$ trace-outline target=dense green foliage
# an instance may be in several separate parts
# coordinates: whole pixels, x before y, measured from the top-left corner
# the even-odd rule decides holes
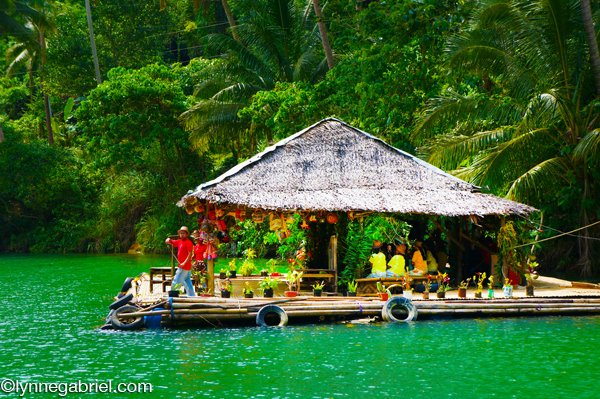
[[[96,81],[85,8],[77,1],[0,0],[0,53],[0,68],[11,76],[0,77],[0,167],[2,174],[0,188],[0,251],[123,251],[136,241],[148,251],[164,251],[163,238],[183,222],[192,225],[195,221],[173,205],[183,193],[277,140],[332,115],[408,151],[417,152],[439,166],[498,194],[533,204],[544,211],[545,233],[551,235],[599,221],[598,155],[600,107],[579,0],[484,0],[472,2],[439,0],[371,1],[332,0],[321,3],[336,65],[328,70],[311,1],[302,0],[228,0],[236,25],[230,27],[221,1],[131,1],[99,0],[90,4],[102,84]],[[599,247],[593,238],[599,225],[542,246],[547,261],[588,275],[597,272]],[[245,226],[233,236],[245,247],[255,248],[262,255],[272,250],[274,239],[264,227]],[[370,226],[348,225],[348,274],[363,261],[359,244]],[[593,19],[598,23],[598,4],[592,4]]]

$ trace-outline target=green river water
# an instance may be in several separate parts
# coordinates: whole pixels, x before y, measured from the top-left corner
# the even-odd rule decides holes
[[[362,398],[600,398],[600,317],[560,317],[419,321],[407,324],[351,325],[311,325],[264,329],[253,328],[164,330],[144,330],[133,332],[111,332],[99,331],[114,296],[125,278],[147,270],[150,265],[165,265],[169,258],[141,256],[0,256],[0,281],[4,283],[0,322],[0,379],[3,389],[11,388],[7,381],[73,384],[77,382],[152,383],[152,393],[66,393],[67,398],[105,397],[110,398]],[[61,393],[27,393],[22,396],[28,398],[60,397]],[[20,397],[17,393],[0,392],[0,397]]]

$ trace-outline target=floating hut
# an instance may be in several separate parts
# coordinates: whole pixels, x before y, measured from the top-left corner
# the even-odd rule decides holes
[[[486,217],[525,216],[534,211],[533,207],[480,192],[480,188],[457,178],[371,135],[334,118],[327,118],[275,144],[211,181],[202,184],[182,197],[178,204],[190,214],[196,213],[212,223],[229,218],[251,218],[262,221],[266,214],[279,214],[285,227],[285,216],[296,212],[306,218],[313,213],[331,214],[345,213],[351,218],[370,213],[388,213],[410,215],[433,215],[474,219]],[[280,315],[282,309],[288,317],[315,317],[319,320],[342,317],[348,319],[379,315],[386,319],[406,319],[384,314],[395,314],[390,309],[397,305],[412,321],[418,312],[423,315],[446,314],[462,314],[481,315],[488,309],[489,314],[540,314],[546,312],[560,313],[565,306],[585,312],[597,312],[600,305],[594,300],[567,301],[563,299],[550,301],[543,304],[536,300],[503,303],[492,301],[474,303],[442,300],[425,301],[413,307],[412,302],[393,298],[387,303],[370,297],[309,299],[265,298],[251,300],[207,298],[169,299],[154,293],[138,299],[137,306],[121,313],[126,320],[149,316],[151,312],[162,321],[193,320],[200,321],[255,320],[261,325],[259,313],[265,307]],[[337,277],[335,242],[327,269],[314,270],[316,278],[328,276]],[[208,260],[208,289],[214,293],[214,261]],[[121,303],[111,305],[113,319],[119,305],[127,302],[120,298]],[[151,279],[148,285],[150,293],[155,282]]]

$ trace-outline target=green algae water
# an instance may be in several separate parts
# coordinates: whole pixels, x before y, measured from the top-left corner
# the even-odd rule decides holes
[[[114,296],[127,276],[134,276],[154,265],[166,265],[168,257],[124,256],[0,256],[0,280],[4,283],[0,322],[0,383],[5,381],[71,383],[151,383],[152,393],[68,393],[62,397],[149,398],[387,398],[599,398],[598,377],[600,373],[600,317],[567,317],[418,321],[410,324],[348,325],[311,325],[264,329],[260,328],[145,330],[133,332],[113,332],[99,331]],[[60,393],[31,393],[21,396],[28,398],[61,397]],[[20,397],[17,393],[0,392],[0,397]]]

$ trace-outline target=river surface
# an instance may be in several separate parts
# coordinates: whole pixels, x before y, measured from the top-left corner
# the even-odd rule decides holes
[[[166,265],[169,258],[131,255],[95,256],[9,256],[0,256],[0,274],[4,295],[0,312],[0,379],[3,389],[11,388],[7,380],[23,383],[54,383],[72,386],[76,383],[117,384],[152,383],[152,393],[55,393],[27,392],[21,397],[32,398],[66,397],[71,398],[186,398],[199,397],[222,398],[463,398],[600,398],[600,317],[556,317],[419,321],[407,324],[351,325],[312,325],[265,329],[259,328],[144,330],[133,332],[111,332],[99,331],[114,296],[125,278],[148,270],[149,265]],[[17,393],[0,392],[0,397],[20,397]]]

